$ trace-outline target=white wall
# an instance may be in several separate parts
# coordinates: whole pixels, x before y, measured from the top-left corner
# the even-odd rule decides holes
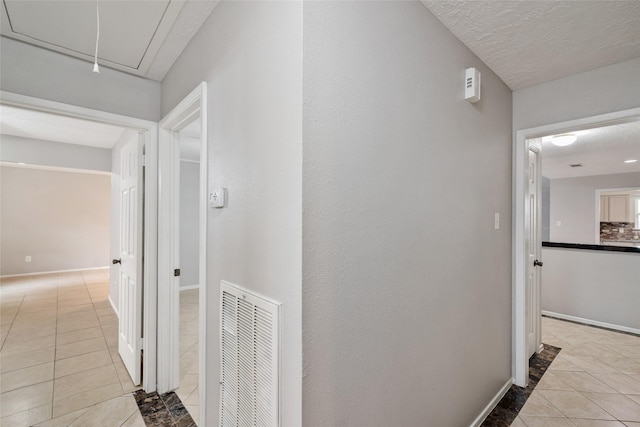
[[[541,182],[541,188],[542,192],[540,200],[542,204],[541,209],[541,226],[542,224],[541,237],[542,241],[545,242],[551,241],[550,238],[550,194],[551,180],[543,176]]]
[[[160,83],[100,66],[100,75],[92,72],[93,65],[89,62],[14,40],[0,37],[0,48],[3,57],[0,66],[0,90],[64,103],[138,118],[156,121],[160,119]]]
[[[542,278],[542,297],[541,304],[542,310],[640,330],[640,311],[637,306],[640,299],[640,254],[632,253],[590,251],[555,248],[543,248],[544,268]]]
[[[558,179],[551,180],[550,213],[550,241],[554,242],[595,244],[600,242],[596,237],[596,232],[599,222],[599,210],[596,217],[596,189],[603,189],[628,188],[640,187],[640,173],[627,173],[623,174],[604,175]],[[561,225],[556,225],[559,220]]]
[[[638,58],[570,76],[553,81],[518,90],[513,92],[513,131],[544,125],[633,108],[640,106],[640,58]]]
[[[199,203],[200,195],[199,191],[200,177],[200,162],[182,161],[180,163],[180,267],[181,271],[180,278],[180,286],[190,286],[199,284]]]
[[[301,426],[301,231],[301,202],[302,46],[302,4],[298,2],[220,2],[163,80],[162,112],[166,114],[203,80],[208,82],[209,107],[207,116],[209,159],[209,188],[228,187],[228,206],[223,209],[210,209],[208,213],[208,299],[207,352],[209,369],[207,373],[207,417],[209,426],[218,425],[219,389],[219,285],[223,279],[282,302],[282,426]]]
[[[80,173],[7,166],[0,166],[1,189],[0,194],[0,210],[1,256],[0,275],[7,275],[102,267],[106,266],[109,260],[109,215],[110,211],[109,176],[105,174]],[[32,257],[30,264],[25,261],[26,255]]]
[[[303,426],[469,426],[511,376],[511,93],[507,86],[454,37],[420,2],[306,2],[304,6],[303,227]],[[482,73],[482,100],[476,105],[464,101],[464,76],[466,67],[477,67]],[[494,231],[494,215],[501,214],[501,229]]]
[[[109,149],[54,142],[8,135],[0,135],[0,161],[17,163],[21,162],[32,165],[48,166],[111,172],[111,150]]]

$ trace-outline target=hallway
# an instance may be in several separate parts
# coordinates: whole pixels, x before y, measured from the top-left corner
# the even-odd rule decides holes
[[[117,345],[118,319],[109,302],[109,269],[8,278],[2,279],[0,289],[1,341],[0,354],[1,426],[89,426],[93,425],[139,427],[145,425],[131,392],[139,388],[134,386],[118,354]]]

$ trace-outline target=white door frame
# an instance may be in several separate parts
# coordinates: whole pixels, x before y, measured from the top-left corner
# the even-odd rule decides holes
[[[640,120],[640,107],[626,110],[531,128],[516,131],[516,135],[513,144],[513,161],[512,216],[513,254],[512,287],[512,320],[513,324],[512,333],[512,368],[513,384],[523,387],[527,385],[529,377],[529,371],[527,351],[526,309],[526,274],[525,227],[524,214],[526,195],[526,170],[528,166],[528,147],[525,140],[544,136],[604,126],[631,122]]]
[[[179,171],[176,167],[179,161],[179,131],[199,116],[201,120],[199,228],[200,232],[199,245],[199,373],[200,425],[205,425],[206,365],[206,336],[207,270],[206,266],[207,258],[206,238],[207,234],[207,181],[208,177],[207,144],[207,82],[202,82],[159,122],[159,179],[160,183],[159,202],[159,238],[158,243],[159,265],[159,312],[169,314],[158,318],[159,329],[169,332],[158,337],[158,384],[159,392],[163,393],[177,388],[179,384],[179,317],[179,281],[173,275],[174,269],[178,268],[178,243],[176,239],[176,225],[179,218]]]
[[[37,98],[4,91],[0,91],[0,104],[7,105],[64,116],[71,117],[119,126],[138,131],[143,136],[146,149],[145,210],[144,219],[145,223],[144,232],[144,273],[143,332],[143,346],[144,350],[142,387],[148,392],[156,391],[156,363],[157,279],[157,191],[158,185],[157,174],[158,136],[157,123],[150,121]]]

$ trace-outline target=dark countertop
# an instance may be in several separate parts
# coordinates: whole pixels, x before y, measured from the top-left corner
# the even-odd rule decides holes
[[[543,247],[587,250],[602,251],[617,252],[636,253],[640,254],[640,247],[620,246],[605,245],[589,244],[567,243],[551,242],[542,242]]]

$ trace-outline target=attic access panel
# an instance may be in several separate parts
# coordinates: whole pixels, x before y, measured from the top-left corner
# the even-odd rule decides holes
[[[117,69],[145,71],[150,65],[184,3],[174,0],[126,1],[100,0],[100,29],[99,62]],[[2,15],[2,35],[73,56],[92,61],[95,49],[96,33],[96,1],[76,1],[70,0],[40,1],[3,0]]]

